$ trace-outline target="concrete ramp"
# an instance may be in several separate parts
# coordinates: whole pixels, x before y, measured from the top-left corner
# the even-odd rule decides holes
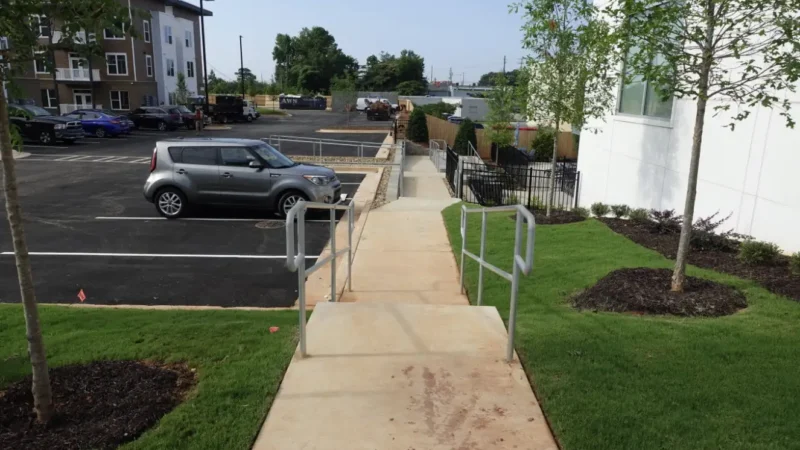
[[[308,358],[302,359],[296,355],[289,367],[268,417],[254,446],[257,450],[312,449],[428,450],[433,449],[499,449],[556,450],[556,446],[520,363],[505,363],[506,330],[495,308],[439,305],[360,302],[356,303],[319,303],[308,324]]]

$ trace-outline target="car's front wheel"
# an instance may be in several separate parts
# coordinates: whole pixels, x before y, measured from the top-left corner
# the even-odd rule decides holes
[[[95,131],[95,136],[98,138],[104,138],[106,137],[106,133],[104,129],[102,128],[97,128]]]
[[[52,143],[53,143],[54,139],[53,133],[48,131],[44,131],[40,133],[39,138],[39,142],[44,145],[48,145]]]
[[[247,122],[253,122],[254,118],[253,115],[249,114],[248,113],[247,119],[246,117]]]
[[[278,214],[282,217],[286,217],[291,209],[294,206],[301,201],[307,201],[306,196],[300,192],[296,191],[288,191],[281,196],[278,202]]]
[[[168,127],[165,121],[159,121],[157,127],[159,131],[166,131]]]
[[[187,201],[185,196],[180,190],[173,188],[164,188],[157,193],[155,200],[155,205],[159,214],[168,219],[175,219],[184,215],[188,207]]]

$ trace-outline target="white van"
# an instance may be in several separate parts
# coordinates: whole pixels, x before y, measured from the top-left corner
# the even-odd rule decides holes
[[[365,98],[358,98],[357,100],[356,109],[359,111],[365,111],[370,103],[381,102],[387,104],[393,112],[397,111],[400,107],[396,104],[392,104],[388,99],[376,97],[369,97]]]

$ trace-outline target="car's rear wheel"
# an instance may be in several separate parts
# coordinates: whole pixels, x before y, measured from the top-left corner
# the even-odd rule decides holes
[[[157,127],[159,131],[166,131],[168,127],[167,126],[166,122],[162,121],[159,121]]]
[[[282,194],[278,202],[278,214],[282,217],[286,217],[293,206],[294,207],[299,201],[308,201],[305,195],[298,191],[288,191]]]
[[[97,128],[95,131],[95,136],[99,138],[104,138],[106,137],[106,133],[104,129],[102,128]]]
[[[188,207],[187,201],[185,195],[179,190],[175,188],[164,188],[157,193],[155,199],[155,205],[159,214],[168,219],[175,219],[184,215]]]
[[[43,131],[39,136],[39,142],[44,145],[48,145],[52,143],[53,143],[54,139],[53,133],[48,131]]]

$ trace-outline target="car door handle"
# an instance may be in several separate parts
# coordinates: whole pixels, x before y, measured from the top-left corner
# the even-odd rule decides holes
[[[231,173],[227,172],[226,172],[222,174],[222,177],[225,178],[231,178],[234,176]]]
[[[185,174],[189,174],[188,173],[187,171],[183,169],[180,169],[175,173],[183,175]]]

